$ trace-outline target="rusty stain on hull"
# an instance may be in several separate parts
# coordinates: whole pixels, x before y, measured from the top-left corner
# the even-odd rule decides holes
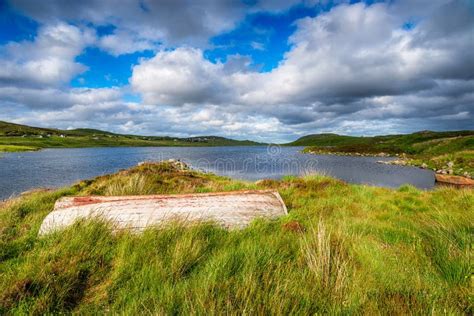
[[[77,220],[89,218],[100,218],[111,222],[115,229],[129,229],[137,231],[141,231],[148,227],[174,220],[195,222],[200,221],[213,221],[226,228],[242,228],[246,226],[255,218],[275,218],[287,214],[286,206],[277,191],[265,190],[225,192],[212,193],[173,195],[116,196],[65,197],[58,200],[53,211],[45,218],[40,228],[39,235],[43,234],[72,225]]]

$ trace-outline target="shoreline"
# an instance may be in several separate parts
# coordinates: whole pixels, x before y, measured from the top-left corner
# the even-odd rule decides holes
[[[426,159],[422,159],[414,157],[411,157],[403,153],[399,154],[389,154],[384,152],[376,153],[370,153],[334,152],[321,150],[315,151],[305,147],[301,152],[305,154],[320,155],[346,156],[353,157],[370,157],[393,158],[395,159],[386,161],[382,160],[376,162],[378,163],[388,165],[407,166],[416,167],[421,169],[434,171],[436,182],[452,184],[458,184],[464,181],[466,185],[474,185],[474,181],[471,174],[466,171],[462,174],[455,172],[453,161],[448,162],[447,165],[441,168],[429,167],[429,161]],[[437,175],[443,175],[444,177],[437,177]],[[454,177],[452,181],[449,180],[450,177]],[[464,180],[458,180],[458,178],[462,178]]]
[[[236,181],[251,184],[258,184],[267,181],[283,181],[283,179],[291,175],[285,175],[278,179],[263,178],[256,180],[247,180],[223,176],[210,172],[204,170],[196,169],[178,159],[167,159],[169,160],[157,161],[146,161],[140,162],[136,165],[125,169],[121,169],[116,172],[112,172],[85,179],[81,179],[69,184],[57,186],[58,187],[34,187],[10,196],[6,198],[0,198],[0,207],[3,203],[36,193],[56,191],[57,190],[70,188],[83,182],[93,181],[97,178],[111,176],[125,172],[130,169],[136,168],[144,165],[165,163],[169,163],[176,166],[179,170],[187,170],[205,175],[228,178],[232,181]],[[356,183],[347,182],[348,185],[359,185],[383,189],[393,190],[396,191],[402,186],[411,184],[403,184],[399,187],[388,187],[370,184]],[[429,191],[435,190],[438,187],[444,183],[435,180],[435,185],[430,189],[425,189],[417,188],[418,190]],[[467,186],[461,185],[457,183],[451,183],[447,182],[443,184],[450,184],[457,188],[463,188]],[[328,178],[334,181],[340,181],[345,182],[345,181],[332,176],[323,175]],[[298,176],[294,177],[300,179],[305,178],[305,175]],[[405,166],[409,167],[411,166],[407,165]]]
[[[269,146],[265,144],[253,145],[241,145],[239,144],[233,145],[173,145],[160,144],[154,145],[145,145],[141,144],[134,146],[136,145],[125,144],[127,145],[107,145],[103,146],[99,145],[85,146],[67,146],[37,147],[27,146],[7,145],[11,150],[2,151],[2,145],[0,145],[0,153],[30,152],[40,151],[44,149],[70,149],[93,148],[146,148],[169,147],[181,148],[188,147],[197,148],[201,148],[210,147],[208,148],[217,147],[264,147]],[[302,147],[300,146],[290,146],[293,147]],[[25,147],[24,149],[20,147]]]

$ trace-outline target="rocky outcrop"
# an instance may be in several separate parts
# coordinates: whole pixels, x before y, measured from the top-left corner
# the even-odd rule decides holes
[[[393,165],[399,165],[404,166],[408,165],[408,164],[407,160],[402,159],[398,159],[396,160],[382,161],[378,161],[376,162],[380,164]]]
[[[444,166],[440,169],[435,170],[436,174],[445,175],[451,175],[455,174],[454,169],[454,163],[450,161]],[[471,179],[471,174],[470,176],[469,172],[465,171],[462,175],[462,176],[466,178]],[[458,169],[458,175],[461,175],[462,170],[462,168],[460,169]]]
[[[376,153],[369,153],[349,152],[340,152],[336,151],[320,150],[314,150],[306,149],[301,152],[306,153],[318,155],[328,155],[343,156],[364,157],[392,157],[392,155],[384,152]],[[397,153],[395,156],[399,156]]]
[[[172,165],[175,169],[180,170],[189,170],[190,168],[187,164],[179,160],[175,159],[167,159],[169,160],[157,161],[143,161],[138,163],[138,166],[144,166],[142,165],[152,164],[167,163]]]

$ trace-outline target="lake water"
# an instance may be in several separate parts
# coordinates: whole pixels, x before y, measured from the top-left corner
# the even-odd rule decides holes
[[[261,146],[263,147],[154,147],[47,149],[36,152],[6,153],[0,155],[0,199],[4,199],[30,189],[41,187],[53,188],[72,184],[76,181],[114,172],[133,166],[142,161],[154,161],[173,158],[182,160],[194,168],[239,179],[254,180],[266,178],[280,178],[285,175],[302,175],[316,171],[353,183],[358,183],[389,187],[397,187],[407,183],[423,189],[428,189],[434,187],[434,174],[430,171],[417,168],[378,164],[377,160],[385,160],[390,158],[368,157],[356,157],[300,154],[302,147]]]

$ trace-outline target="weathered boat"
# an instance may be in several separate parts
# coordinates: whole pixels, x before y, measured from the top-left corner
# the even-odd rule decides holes
[[[196,222],[211,221],[226,228],[243,228],[256,218],[275,218],[287,214],[287,209],[278,192],[269,190],[256,190],[252,191],[245,191],[193,194],[171,195],[118,196],[63,197],[56,202],[54,210],[45,218],[40,228],[39,234],[45,234],[71,225],[81,219],[97,218],[109,221],[115,230],[126,229],[141,231],[149,227],[172,221]]]
[[[464,177],[460,176],[448,175],[439,174],[435,174],[435,178],[436,182],[443,184],[472,187],[473,185],[474,187],[474,180]]]

